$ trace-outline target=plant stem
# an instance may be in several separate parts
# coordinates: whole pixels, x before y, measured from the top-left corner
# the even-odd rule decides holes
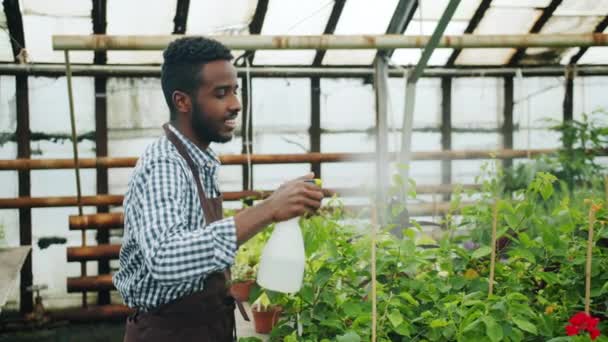
[[[372,207],[371,226],[371,264],[372,298],[372,335],[371,342],[376,342],[377,315],[377,309],[376,276],[376,236],[377,214],[377,210],[375,206]]]
[[[492,228],[491,249],[490,272],[488,297],[491,297],[493,293],[494,283],[495,266],[496,250],[496,242],[497,228],[498,206],[498,200],[496,200],[493,207],[493,221]]]
[[[585,273],[586,277],[585,282],[585,313],[590,314],[590,303],[591,281],[592,252],[593,242],[593,229],[596,219],[595,215],[596,209],[592,202],[589,212],[589,220],[588,237],[587,248],[586,269]]]

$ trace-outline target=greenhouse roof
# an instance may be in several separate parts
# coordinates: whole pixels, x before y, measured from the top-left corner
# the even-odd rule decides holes
[[[104,33],[110,35],[162,35],[174,33],[183,33],[191,35],[240,35],[261,34],[266,35],[377,34],[392,33],[410,35],[428,35],[432,34],[449,0],[235,0],[213,1],[164,0],[160,1],[74,0],[47,1],[43,0],[20,0],[18,7],[3,8],[16,1],[3,1],[0,13],[0,62],[14,62],[13,51],[19,51],[18,25],[22,28],[28,63],[59,63],[64,61],[62,51],[53,51],[51,37],[59,34],[82,35]],[[449,35],[471,34],[476,35],[492,34],[561,33],[604,33],[608,25],[608,0],[462,0],[444,34]],[[434,66],[505,65],[592,64],[608,64],[608,47],[585,48],[500,48],[484,49],[483,53],[474,48],[462,49],[441,48],[435,50],[429,64]],[[333,50],[329,51],[301,50],[293,51],[259,50],[254,53],[253,65],[295,65],[299,66],[372,65],[377,50]],[[107,64],[161,64],[162,51],[108,51]],[[389,53],[395,65],[416,65],[421,53],[421,49],[397,49]],[[94,55],[92,51],[73,52],[72,63],[93,63]],[[106,4],[104,11],[95,11],[92,7]],[[237,56],[245,51],[234,51]]]

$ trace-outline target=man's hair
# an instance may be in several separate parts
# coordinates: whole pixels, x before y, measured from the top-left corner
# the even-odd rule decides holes
[[[233,57],[229,49],[218,41],[201,37],[184,37],[171,42],[163,53],[164,61],[161,71],[161,83],[163,92],[167,103],[171,113],[171,120],[175,120],[176,116],[176,111],[172,99],[173,92],[177,90],[185,92],[193,97],[202,81],[201,66],[207,63],[218,60],[225,60],[230,61]]]

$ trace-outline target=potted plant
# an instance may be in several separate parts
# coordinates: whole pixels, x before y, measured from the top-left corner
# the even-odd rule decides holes
[[[232,281],[231,279],[230,291],[231,295],[237,300],[243,302],[249,300],[250,292],[251,288],[255,282],[254,280],[256,272],[257,265],[253,266],[245,263],[236,263],[231,269]]]
[[[282,310],[281,306],[272,304],[266,292],[262,292],[260,296],[256,299],[251,308],[253,316],[255,331],[258,333],[267,334],[271,332],[273,328],[277,323],[280,317]]]

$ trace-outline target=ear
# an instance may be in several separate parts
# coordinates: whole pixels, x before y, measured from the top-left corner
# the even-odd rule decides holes
[[[187,93],[177,90],[173,92],[172,96],[172,100],[175,108],[177,112],[186,113],[190,113],[192,110],[192,102],[190,97]]]

